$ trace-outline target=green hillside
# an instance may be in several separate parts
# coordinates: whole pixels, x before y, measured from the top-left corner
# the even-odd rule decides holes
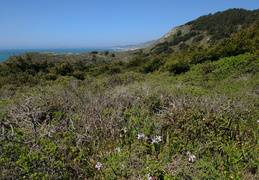
[[[160,39],[158,40],[147,48],[146,47],[146,52],[150,52],[152,54],[159,54],[164,52],[171,53],[175,51],[187,49],[191,45],[195,44],[208,46],[217,44],[223,39],[228,37],[249,26],[259,20],[259,9],[250,11],[243,9],[230,9],[222,12],[218,12],[214,14],[205,15],[198,18],[181,26],[177,27],[173,29]]]
[[[207,46],[194,43],[183,49],[175,52],[147,53],[143,50],[124,52],[94,52],[78,55],[63,54],[59,55],[48,53],[28,53],[13,57],[0,64],[0,179],[140,179],[158,179],[162,180],[177,179],[240,179],[244,180],[259,179],[259,73],[259,21],[251,24],[246,18],[247,27],[213,45]],[[199,19],[214,17],[212,14]]]

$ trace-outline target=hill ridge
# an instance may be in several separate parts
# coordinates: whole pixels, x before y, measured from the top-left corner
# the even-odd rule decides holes
[[[149,46],[143,51],[150,52],[154,54],[159,54],[163,52],[172,52],[187,48],[193,44],[201,44],[207,46],[217,44],[220,40],[230,36],[236,33],[242,29],[249,26],[259,19],[259,9],[253,10],[249,10],[233,8],[224,11],[206,15],[200,17],[183,25],[175,27],[172,29],[162,37]]]

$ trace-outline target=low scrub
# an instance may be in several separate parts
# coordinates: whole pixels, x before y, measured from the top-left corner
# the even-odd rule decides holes
[[[156,75],[131,72],[109,75],[97,78],[88,77],[83,80],[79,80],[73,77],[60,77],[53,81],[47,81],[32,87],[23,88],[14,91],[11,87],[4,86],[1,90],[4,94],[1,95],[0,117],[1,123],[1,137],[0,178],[5,179],[131,179],[259,179],[258,168],[258,95],[257,91],[258,77],[257,73],[258,56],[248,55],[241,55],[236,57],[225,58],[218,61],[193,66],[188,73],[172,76],[166,73]]]

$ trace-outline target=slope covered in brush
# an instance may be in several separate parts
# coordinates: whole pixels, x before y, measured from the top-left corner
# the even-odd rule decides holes
[[[228,37],[249,26],[259,20],[259,9],[250,11],[243,9],[230,9],[225,11],[207,15],[202,16],[195,20],[173,29],[160,39],[158,40],[147,48],[146,47],[146,52],[150,51],[154,54],[159,54],[163,52],[167,53],[171,53],[175,51],[185,49],[194,44],[201,44],[207,46],[211,45],[216,44],[222,39]]]
[[[131,72],[95,77],[89,77],[82,81],[69,76],[60,76],[56,81],[47,81],[32,87],[24,87],[15,90],[12,85],[7,83],[0,90],[0,118],[1,122],[0,135],[1,152],[0,163],[0,179],[20,178],[31,179],[79,179],[83,177],[87,179],[144,179],[148,176],[160,179],[212,179],[210,178],[258,179],[258,110],[258,54],[246,54],[224,58],[213,62],[208,62],[192,66],[188,72],[177,76],[145,74]],[[189,161],[188,151],[196,157]]]
[[[215,45],[207,47],[200,45],[194,45],[190,47],[185,50],[179,51],[171,54],[163,53],[159,55],[141,56],[136,57],[127,64],[130,70],[132,68],[141,72],[146,73],[164,72],[168,71],[173,74],[180,74],[186,72],[195,64],[204,62],[209,61],[215,61],[221,58],[239,55],[239,54],[250,53],[254,54],[258,51],[259,33],[259,20],[252,25],[235,34],[228,38],[222,39],[222,41]]]
[[[110,52],[92,52],[87,54],[75,55],[62,55],[30,53],[15,56],[0,65],[0,72],[1,76],[0,81],[0,86],[4,86],[7,82],[10,84],[22,85],[27,84],[28,86],[37,84],[43,81],[55,80],[63,76],[68,76],[83,80],[88,76],[94,76],[118,74],[129,71],[135,71],[143,73],[164,72],[168,71],[173,74],[180,74],[188,71],[193,64],[201,63],[201,62],[218,60],[219,58],[233,56],[246,53],[254,53],[258,50],[259,24],[258,22],[253,25],[228,38],[223,39],[219,44],[210,47],[198,46],[195,45],[187,49],[171,54],[163,53],[159,55],[150,55],[148,56],[140,51],[130,52],[125,55],[124,52],[119,52],[114,54]]]

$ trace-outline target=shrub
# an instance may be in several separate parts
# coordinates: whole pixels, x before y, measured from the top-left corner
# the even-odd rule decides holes
[[[56,74],[58,74],[64,76],[68,75],[72,75],[72,74],[74,70],[72,65],[68,62],[65,62],[63,63],[59,66],[55,68]]]
[[[168,71],[169,69],[169,72],[176,74],[179,74],[189,71],[190,67],[189,63],[187,62],[180,62],[173,64],[169,67]]]

